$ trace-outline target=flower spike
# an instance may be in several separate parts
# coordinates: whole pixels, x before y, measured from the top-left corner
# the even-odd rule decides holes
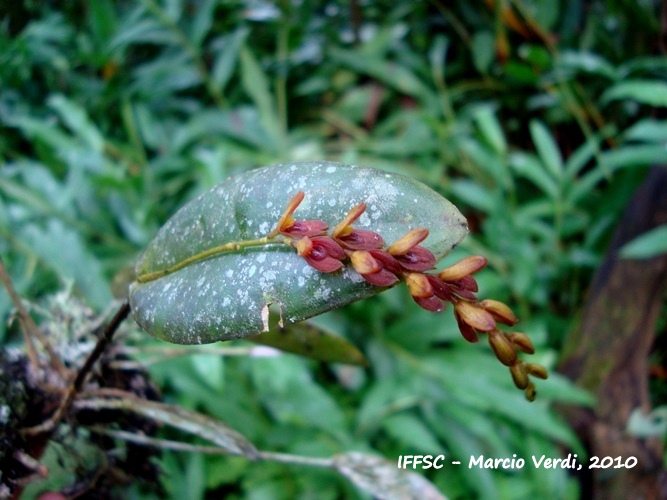
[[[490,299],[480,301],[476,296],[478,285],[472,275],[486,266],[487,260],[480,256],[470,256],[438,272],[429,273],[435,266],[437,259],[430,250],[420,245],[430,234],[427,228],[414,228],[385,249],[385,242],[378,233],[365,229],[355,229],[352,225],[366,211],[366,204],[362,202],[353,207],[339,224],[327,236],[328,224],[320,220],[297,220],[292,216],[306,195],[300,190],[289,202],[277,225],[266,238],[271,239],[281,234],[287,237],[278,241],[291,245],[310,266],[323,273],[333,273],[343,269],[345,260],[368,283],[380,287],[391,287],[401,279],[405,282],[414,301],[425,310],[439,312],[445,309],[447,301],[453,304],[455,318],[462,336],[471,343],[478,342],[480,333],[488,335],[488,342],[497,359],[509,369],[515,385],[524,391],[529,402],[535,399],[536,389],[529,377],[548,378],[547,369],[540,365],[527,363],[519,359],[518,353],[534,354],[534,348],[529,337],[519,332],[506,332],[499,329],[497,323],[511,326],[519,321],[507,304]]]

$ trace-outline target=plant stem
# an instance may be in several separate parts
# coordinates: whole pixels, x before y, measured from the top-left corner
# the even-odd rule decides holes
[[[181,261],[166,269],[143,274],[137,277],[137,282],[142,283],[148,282],[162,277],[177,271],[189,265],[215,255],[227,252],[238,251],[247,248],[266,245],[275,243],[286,244],[291,240],[282,237],[276,238],[263,237],[257,239],[235,242],[231,242],[206,250]]]

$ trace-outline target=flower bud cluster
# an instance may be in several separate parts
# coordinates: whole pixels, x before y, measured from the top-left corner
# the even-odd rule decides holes
[[[508,367],[515,384],[531,402],[535,397],[535,388],[528,376],[546,379],[548,375],[546,369],[540,365],[526,363],[518,358],[518,352],[533,354],[534,348],[528,336],[519,332],[506,332],[499,329],[497,323],[512,326],[519,321],[510,308],[502,302],[489,299],[477,300],[478,284],[472,275],[486,266],[487,260],[480,256],[470,256],[439,272],[432,272],[437,260],[431,251],[420,245],[430,233],[426,228],[414,228],[385,249],[385,242],[379,234],[369,230],[356,229],[351,225],[365,212],[366,204],[361,203],[352,208],[343,220],[328,234],[329,225],[319,220],[297,220],[291,217],[306,195],[299,191],[289,202],[275,229],[269,234],[268,239],[282,234],[284,242],[290,244],[309,265],[321,272],[332,273],[343,269],[345,260],[368,282],[376,286],[389,287],[403,280],[406,284],[414,301],[427,311],[438,312],[444,310],[447,302],[453,304],[455,317],[462,336],[470,342],[477,342],[480,334],[487,334],[490,347],[500,362]]]

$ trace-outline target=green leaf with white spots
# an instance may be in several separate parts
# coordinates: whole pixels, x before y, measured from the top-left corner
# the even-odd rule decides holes
[[[191,344],[229,340],[266,331],[268,324],[268,306],[274,303],[285,323],[294,323],[378,293],[385,289],[368,283],[347,264],[340,272],[326,274],[313,269],[287,244],[262,241],[276,225],[288,202],[299,191],[305,192],[305,198],[294,214],[296,219],[318,219],[327,222],[332,229],[357,203],[366,202],[367,210],[353,226],[378,232],[389,245],[413,228],[422,227],[429,229],[430,235],[422,244],[440,259],[450,252],[467,234],[466,220],[451,203],[423,184],[410,178],[374,169],[329,162],[285,163],[255,170],[221,183],[184,206],[161,229],[136,264],[137,279],[130,287],[130,299],[134,317],[143,329],[157,338],[174,343]]]

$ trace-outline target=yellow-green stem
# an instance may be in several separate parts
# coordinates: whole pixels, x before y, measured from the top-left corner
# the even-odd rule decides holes
[[[247,248],[267,245],[272,244],[289,244],[291,239],[280,236],[273,238],[267,236],[261,238],[235,242],[231,242],[206,250],[181,261],[166,269],[144,274],[137,277],[137,282],[143,283],[155,280],[179,270],[189,265],[215,255],[229,252],[238,251]]]

